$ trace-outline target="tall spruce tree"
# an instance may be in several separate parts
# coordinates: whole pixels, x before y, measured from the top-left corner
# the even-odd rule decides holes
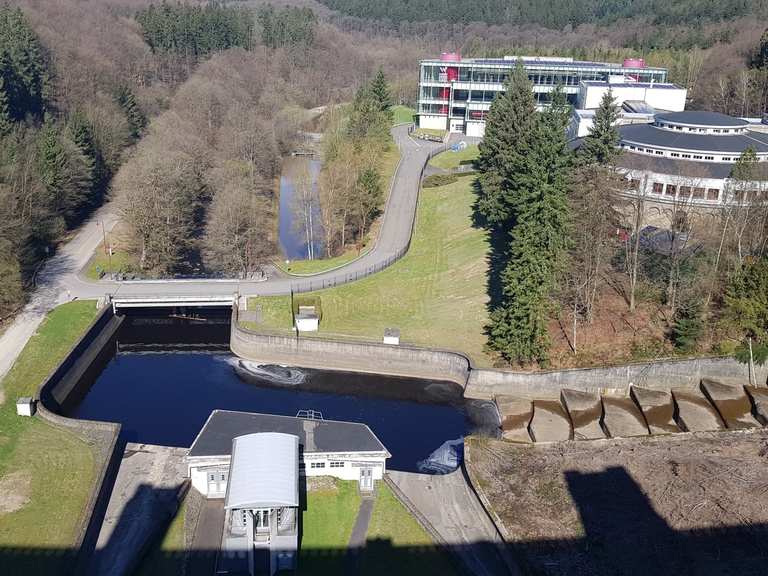
[[[524,162],[530,137],[536,121],[536,107],[531,84],[521,61],[518,61],[505,87],[505,91],[495,98],[487,115],[485,136],[479,146],[480,153],[477,164],[481,174],[479,178],[479,195],[477,207],[482,216],[493,226],[506,227],[513,213],[520,185],[517,181],[520,165]]]
[[[143,130],[146,126],[148,121],[146,116],[138,104],[133,92],[129,87],[124,85],[119,87],[115,94],[115,100],[124,112],[130,128],[132,138],[137,139],[140,137]]]
[[[585,164],[612,165],[621,153],[619,146],[619,134],[616,124],[618,117],[618,111],[611,89],[604,93],[599,106],[595,114],[594,122],[579,151],[580,160]]]
[[[393,104],[392,98],[388,82],[381,67],[380,66],[370,85],[370,91],[371,95],[378,107],[380,111],[388,111]]]
[[[571,157],[567,147],[565,133],[568,111],[561,93],[556,92],[552,106],[544,112],[533,116],[533,126],[525,138],[513,170],[502,184],[500,197],[509,199],[511,221],[507,263],[502,275],[503,302],[491,314],[491,323],[489,327],[489,344],[510,361],[524,363],[534,361],[545,362],[548,356],[549,341],[547,331],[547,322],[550,311],[550,298],[560,274],[564,270],[569,240],[570,216],[566,193]],[[515,188],[505,189],[505,182],[513,184]]]

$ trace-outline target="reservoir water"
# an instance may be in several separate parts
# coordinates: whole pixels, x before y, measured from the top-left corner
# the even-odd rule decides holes
[[[128,316],[104,360],[104,368],[89,382],[84,384],[74,403],[66,408],[67,415],[78,418],[119,422],[126,441],[186,447],[190,445],[213,409],[223,409],[294,416],[302,409],[322,412],[322,418],[366,423],[392,454],[387,466],[393,470],[416,471],[437,471],[430,464],[452,444],[461,447],[461,439],[470,433],[497,434],[499,415],[491,402],[465,400],[455,383],[364,374],[301,369],[307,376],[301,384],[286,386],[236,370],[238,359],[227,351],[223,342],[228,335],[228,318],[218,318],[207,324],[190,322],[182,315],[166,317],[156,313],[151,317]]]
[[[308,259],[310,254],[309,244],[316,258],[323,258],[322,226],[321,228],[319,197],[317,185],[322,162],[310,157],[298,156],[286,158],[283,163],[280,181],[279,232],[279,241],[283,258],[291,260]]]

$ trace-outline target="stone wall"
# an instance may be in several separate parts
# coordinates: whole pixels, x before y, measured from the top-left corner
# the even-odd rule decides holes
[[[560,390],[564,388],[605,393],[627,393],[631,384],[660,389],[665,389],[697,386],[703,376],[727,382],[746,384],[749,380],[748,367],[730,358],[697,358],[695,359],[671,360],[606,367],[540,372],[513,372],[494,370],[471,370],[465,392],[466,396],[476,398],[491,398],[496,395],[503,394],[534,398],[559,398]],[[756,366],[756,380],[759,385],[765,385],[768,374],[768,366]]]
[[[122,453],[122,445],[119,439],[120,425],[114,423],[82,420],[67,418],[58,412],[74,389],[73,383],[89,369],[88,358],[92,364],[103,347],[104,339],[109,331],[104,329],[114,324],[112,306],[106,305],[79,340],[74,344],[65,358],[44,381],[38,392],[38,416],[55,426],[66,429],[83,438],[93,449],[95,462],[94,483],[86,506],[82,513],[77,535],[73,546],[78,552],[73,565],[67,569],[67,573],[84,574],[88,559],[95,546],[103,516],[107,506]]]
[[[284,364],[311,368],[358,372],[370,372],[390,375],[452,381],[464,387],[469,373],[470,363],[467,357],[456,353],[401,345],[397,346],[374,343],[352,342],[322,339],[311,337],[296,337],[255,333],[238,325],[236,310],[233,314],[230,344],[231,350],[241,358],[266,363]]]

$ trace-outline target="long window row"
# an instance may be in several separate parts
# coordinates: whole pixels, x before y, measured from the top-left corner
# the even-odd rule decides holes
[[[509,69],[487,68],[473,68],[464,66],[436,65],[426,65],[421,68],[421,80],[427,82],[447,82],[452,81],[486,83],[505,83],[512,71],[512,65]],[[611,72],[607,70],[601,70],[574,69],[572,70],[528,70],[528,77],[532,84],[554,86],[560,84],[567,86],[578,86],[581,81],[606,81]],[[666,73],[658,71],[649,71],[640,73],[631,73],[633,80],[646,83],[653,82],[657,83],[666,81]],[[617,69],[615,73],[622,74],[621,69]]]
[[[683,160],[691,160],[728,163],[735,162],[739,159],[739,155],[732,155],[728,155],[700,152],[702,153],[672,151],[664,149],[650,148],[623,142],[620,145],[623,149],[642,154],[666,157]],[[758,156],[758,160],[768,160],[768,155],[763,154]]]

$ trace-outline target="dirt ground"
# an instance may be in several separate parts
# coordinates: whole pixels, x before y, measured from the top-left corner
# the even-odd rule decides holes
[[[768,574],[768,430],[689,434],[631,439],[573,442],[525,446],[494,440],[472,438],[467,444],[469,472],[473,482],[501,520],[500,529],[526,574],[545,575],[716,575],[753,575]]]
[[[28,471],[11,472],[0,479],[0,514],[6,514],[18,511],[24,507],[28,502],[31,495],[31,477]]]
[[[552,320],[547,328],[551,339],[550,362],[552,369],[615,364],[647,358],[672,356],[674,351],[671,345],[664,340],[666,325],[662,310],[657,303],[641,302],[634,312],[630,312],[626,300],[610,287],[606,287],[598,300],[600,306],[595,310],[592,324],[578,324],[576,334],[576,353],[573,352],[573,330],[572,317],[565,311],[560,321]]]

